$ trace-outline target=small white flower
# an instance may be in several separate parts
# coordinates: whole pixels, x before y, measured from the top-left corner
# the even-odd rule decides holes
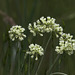
[[[47,20],[50,20],[50,17],[48,15]]]
[[[31,58],[34,58],[34,55],[32,55]]]
[[[42,56],[43,54],[44,56],[44,50],[41,46],[36,44],[34,45],[35,44],[30,44],[29,47],[29,51],[26,52],[26,53],[31,55],[31,59],[32,58],[35,56],[36,56],[35,60],[38,60],[38,55]]]
[[[58,37],[60,36],[58,35],[62,35],[63,31],[63,29],[60,25],[55,23],[55,19],[54,18],[50,18],[49,15],[47,18],[41,17],[39,21],[38,19],[37,21],[33,23],[33,26],[30,22],[28,28],[33,35],[34,36],[38,35],[37,34],[41,34],[46,33],[53,32],[57,33],[55,34],[59,36],[55,36]],[[41,36],[42,35],[40,35],[40,36]]]
[[[73,52],[75,49],[75,40],[71,38],[73,37],[73,36],[69,34],[63,33],[59,39],[59,46],[56,46],[56,47],[55,51],[60,54],[62,54],[64,51],[69,55],[73,54]]]
[[[40,24],[41,23],[38,19],[37,22],[37,24]]]
[[[43,34],[40,34],[40,36],[43,36]]]
[[[75,43],[73,43],[73,50],[75,50]]]
[[[38,60],[38,57],[36,57],[35,60]]]
[[[17,26],[12,26],[10,29],[10,31],[8,31],[10,39],[13,41],[17,40],[16,39],[20,41],[21,41],[27,36],[22,33],[26,30],[20,26],[16,25]]]

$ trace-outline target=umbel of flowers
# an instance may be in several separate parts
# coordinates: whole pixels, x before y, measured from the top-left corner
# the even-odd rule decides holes
[[[73,52],[75,49],[75,39],[71,39],[74,37],[68,33],[69,34],[63,33],[59,39],[59,46],[56,46],[56,47],[55,51],[60,54],[63,54],[64,51],[69,55],[73,54]]]
[[[27,36],[24,34],[25,28],[20,27],[22,26],[16,25],[11,27],[9,33],[8,31],[10,39],[13,41],[17,40],[16,39],[20,41],[21,41]]]
[[[57,38],[58,36],[59,38],[59,45],[57,46],[56,47],[55,51],[59,54],[63,54],[63,52],[65,52],[69,55],[73,54],[73,53],[75,49],[75,39],[73,39],[73,36],[69,34],[63,33],[63,29],[60,25],[55,23],[55,19],[50,17],[44,18],[45,17],[41,17],[41,18],[32,24],[30,22],[28,28],[33,35],[34,36],[38,35],[39,34],[41,36],[43,36],[44,32],[45,33],[55,32]],[[24,33],[25,29],[20,26],[16,25],[17,26],[12,26],[12,28],[10,28],[9,35],[10,39],[13,41],[17,40],[16,39],[20,41],[22,41],[26,36]],[[43,47],[37,44],[30,44],[29,47],[29,51],[25,52],[30,55],[31,55],[31,58],[35,57],[35,60],[38,60],[38,56],[40,56],[44,55],[44,49],[42,48]]]
[[[29,29],[32,34],[33,32],[33,36],[36,36],[38,33],[41,37],[42,36],[44,35],[42,34],[46,32],[47,33],[54,31],[55,32],[57,37],[62,34],[63,30],[63,29],[60,25],[55,23],[55,19],[50,17],[44,18],[45,17],[41,17],[40,19],[33,23],[33,26],[30,22],[28,28]]]
[[[26,52],[26,53],[31,55],[31,59],[32,58],[35,56],[36,57],[35,60],[39,60],[38,59],[39,54],[40,56],[44,55],[44,50],[41,46],[36,44],[34,45],[35,44],[30,44],[29,47],[29,51]]]

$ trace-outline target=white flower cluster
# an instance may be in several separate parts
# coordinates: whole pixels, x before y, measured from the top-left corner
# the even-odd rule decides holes
[[[23,32],[26,30],[20,26],[16,25],[17,26],[12,26],[10,29],[10,31],[8,31],[10,39],[13,41],[17,40],[16,39],[20,41],[22,41],[26,36]]]
[[[72,35],[63,33],[60,38],[59,41],[59,46],[56,46],[56,47],[55,51],[60,54],[63,54],[64,51],[69,55],[73,54],[73,52],[75,49],[75,39],[71,39],[74,37]]]
[[[26,53],[31,55],[31,59],[32,58],[35,56],[36,57],[35,60],[38,60],[38,55],[42,56],[43,54],[44,56],[44,50],[41,46],[36,44],[34,45],[35,44],[30,44],[29,47],[30,51],[27,51]]]
[[[55,23],[55,19],[54,18],[46,17],[48,18],[41,17],[39,21],[38,19],[37,21],[33,23],[33,26],[30,22],[28,28],[29,29],[32,34],[33,32],[33,36],[36,36],[36,34],[40,34],[40,36],[43,36],[43,33],[46,32],[48,33],[54,31],[54,33],[55,31],[57,38],[59,34],[62,34],[63,30],[63,29],[60,25]]]

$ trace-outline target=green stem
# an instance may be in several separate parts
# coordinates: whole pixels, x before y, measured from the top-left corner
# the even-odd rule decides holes
[[[21,48],[20,42],[17,42],[18,54],[18,75],[20,75],[20,54],[21,50],[20,52]]]
[[[22,65],[20,71],[21,69],[21,73],[23,69],[26,61],[27,54],[25,54],[24,59],[24,61]]]
[[[30,75],[30,56],[29,54],[29,58],[28,69],[28,75]]]
[[[37,73],[41,65],[44,58],[44,57],[43,55],[39,64],[36,72],[35,75],[37,75]],[[45,53],[49,43],[52,35],[52,32],[49,38],[45,47],[45,51],[43,52]]]
[[[10,58],[12,58],[11,63],[10,74],[11,75],[13,75],[15,65],[16,59],[15,61],[16,57],[16,52],[17,54],[16,49],[15,47],[11,48],[13,49],[12,53],[12,57]]]
[[[58,59],[59,59],[60,55],[58,55],[51,66],[47,72],[47,75],[50,75],[51,71],[53,68]]]
[[[18,75],[20,75],[20,52],[18,52]]]
[[[59,60],[58,66],[59,64],[58,69],[60,71],[61,60],[61,56],[59,59]]]

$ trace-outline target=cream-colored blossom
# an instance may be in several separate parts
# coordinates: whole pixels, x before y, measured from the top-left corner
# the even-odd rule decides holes
[[[40,56],[44,55],[44,50],[41,46],[36,44],[34,45],[35,44],[30,44],[29,47],[29,51],[26,52],[26,53],[31,55],[31,57],[32,59],[35,55],[35,60],[38,60],[38,56]]]
[[[63,33],[63,28],[58,24],[55,23],[55,19],[48,16],[47,18],[41,17],[41,18],[32,24],[30,22],[28,28],[33,35],[33,36],[36,36],[38,33],[40,36],[42,35],[43,36],[43,33],[55,32],[56,35],[56,37],[59,37],[59,35],[61,35]],[[40,34],[42,34],[40,35]]]
[[[12,26],[8,32],[9,34],[10,39],[13,41],[17,40],[22,41],[26,36],[24,33],[25,29],[18,25],[14,26]]]
[[[59,46],[56,46],[56,47],[55,51],[60,54],[64,54],[62,53],[65,52],[69,55],[73,54],[73,53],[75,49],[75,39],[71,39],[74,37],[68,33],[69,34],[63,33],[59,39]]]

